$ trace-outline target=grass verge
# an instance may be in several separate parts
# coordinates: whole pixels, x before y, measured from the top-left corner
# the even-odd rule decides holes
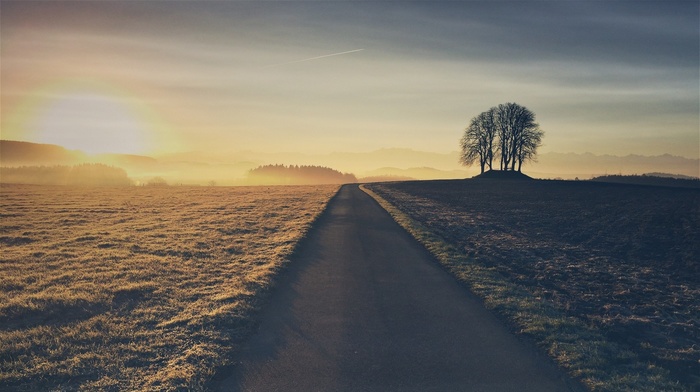
[[[398,223],[428,249],[446,269],[464,283],[483,300],[486,307],[505,317],[517,332],[530,337],[573,377],[580,380],[592,391],[684,391],[683,387],[669,378],[666,370],[640,360],[635,353],[609,340],[599,331],[536,297],[525,288],[506,279],[492,267],[483,264],[475,257],[470,257],[455,246],[434,233],[422,223],[414,219],[362,184],[361,189],[375,199]]]

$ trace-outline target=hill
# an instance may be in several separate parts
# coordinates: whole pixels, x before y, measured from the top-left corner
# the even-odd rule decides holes
[[[475,179],[491,179],[514,180],[532,180],[532,178],[520,172],[513,171],[490,170],[483,173],[473,177]]]
[[[139,168],[146,169],[156,167],[159,163],[159,161],[151,157],[141,155],[125,154],[103,154],[95,156],[95,160],[105,163],[121,167],[130,168]]]
[[[86,158],[85,154],[79,151],[73,151],[57,145],[47,144],[40,144],[20,141],[0,140],[0,163],[4,166],[39,165],[71,164],[80,163]]]

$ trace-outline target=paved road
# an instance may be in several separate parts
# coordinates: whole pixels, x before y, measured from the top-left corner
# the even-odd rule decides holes
[[[243,349],[237,367],[217,387],[223,391],[560,391],[578,390],[576,386],[546,360],[516,338],[467,291],[437,265],[430,255],[393,221],[391,217],[371,198],[353,184],[342,188],[312,231],[263,312],[259,329]]]

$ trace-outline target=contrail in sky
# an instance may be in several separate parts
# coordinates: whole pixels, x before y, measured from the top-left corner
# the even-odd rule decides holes
[[[284,65],[297,63],[315,60],[328,57],[337,56],[362,51],[365,49],[356,49],[354,50],[324,55],[309,58],[282,63],[269,65],[265,67],[272,67]]]

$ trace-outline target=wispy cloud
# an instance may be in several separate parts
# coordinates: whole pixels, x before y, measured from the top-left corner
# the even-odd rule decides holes
[[[223,149],[234,144],[240,148],[288,151],[343,150],[358,151],[397,146],[441,152],[456,149],[459,135],[469,118],[495,104],[513,100],[533,110],[547,134],[543,150],[648,155],[668,153],[690,157],[698,157],[698,30],[697,5],[686,1],[651,0],[642,2],[509,2],[507,8],[486,2],[437,1],[428,3],[360,2],[41,2],[2,2],[2,137],[19,139],[33,131],[25,113],[33,102],[51,102],[43,85],[74,79],[90,79],[117,86],[130,98],[162,117],[174,136],[194,149]],[[662,144],[648,139],[657,135],[667,140]]]
[[[365,50],[363,49],[357,49],[353,50],[341,52],[329,54],[308,58],[297,60],[286,62],[275,64],[267,65],[266,68],[279,66],[310,61],[324,58],[338,56],[358,52]]]

